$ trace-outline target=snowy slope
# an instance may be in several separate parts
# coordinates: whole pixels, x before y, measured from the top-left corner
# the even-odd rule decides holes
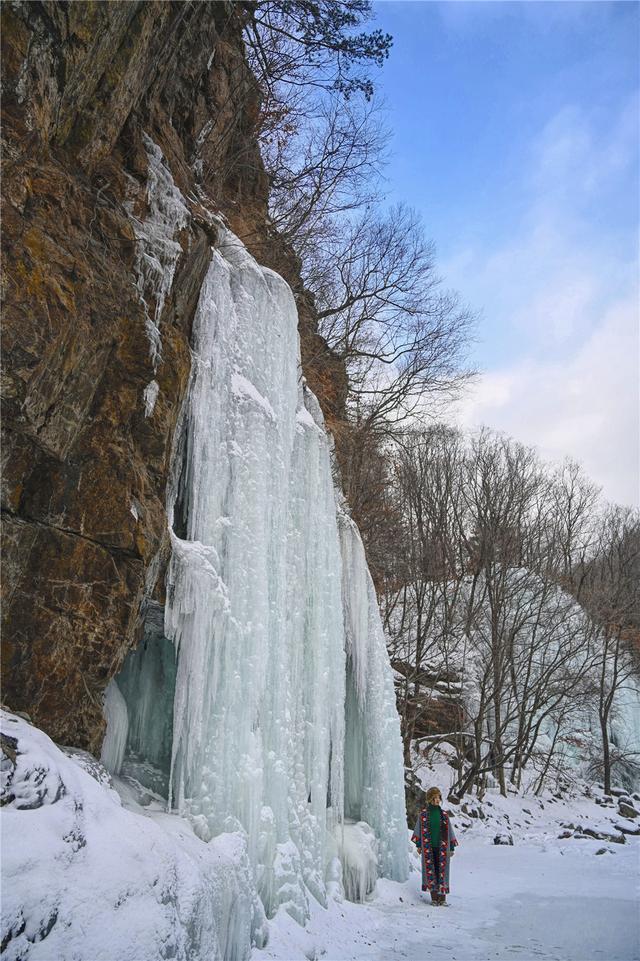
[[[22,719],[3,711],[2,812],[3,875],[2,926],[6,960],[33,959],[48,961],[158,961],[165,958],[242,959],[249,953],[246,918],[254,917],[254,931],[264,926],[262,908],[252,889],[245,837],[238,833],[223,834],[207,844],[197,838],[186,820],[162,812],[158,805],[145,809],[130,801],[134,810],[126,810],[103,768],[87,754],[65,755],[47,736]],[[88,773],[89,767],[102,783]]]

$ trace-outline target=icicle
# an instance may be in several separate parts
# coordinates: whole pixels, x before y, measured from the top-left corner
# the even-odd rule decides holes
[[[132,216],[136,238],[136,266],[137,287],[145,312],[145,323],[150,345],[150,354],[155,370],[161,358],[161,336],[159,327],[165,300],[171,289],[176,268],[182,249],[175,237],[190,222],[190,214],[166,164],[161,149],[150,137],[143,133],[142,138],[149,162],[148,173],[147,199],[149,208],[148,216],[143,222]],[[149,391],[154,381],[144,390],[145,416],[150,416],[157,396],[157,390],[151,404]],[[149,305],[154,302],[153,316]]]
[[[342,581],[349,669],[347,684],[347,725],[345,747],[346,796],[347,814],[370,824],[379,840],[379,870],[382,875],[401,882],[408,876],[407,833],[402,745],[391,669],[374,587],[366,562],[363,545],[357,527],[345,513],[340,510],[339,520],[342,555]]]
[[[372,828],[364,822],[345,822],[338,835],[338,844],[342,869],[342,878],[346,899],[362,904],[374,892],[378,875],[378,843]]]
[[[159,385],[156,380],[152,380],[145,389],[143,393],[145,404],[145,418],[148,418],[153,413],[159,392]]]
[[[126,702],[115,680],[112,679],[107,686],[104,697],[104,714],[107,724],[106,734],[103,743],[100,760],[107,769],[113,774],[119,774],[124,756],[128,732],[128,714]]]

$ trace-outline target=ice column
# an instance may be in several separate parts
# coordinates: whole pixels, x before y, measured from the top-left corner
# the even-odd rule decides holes
[[[126,702],[115,680],[111,679],[105,691],[103,711],[106,722],[106,732],[101,751],[101,761],[110,772],[116,775],[120,773],[126,747],[128,731],[128,714]]]
[[[224,231],[204,283],[194,323],[192,377],[182,423],[182,468],[168,507],[178,518],[168,579],[165,631],[177,646],[172,768],[173,799],[205,839],[227,830],[244,829],[261,897],[269,915],[282,903],[300,921],[307,914],[307,889],[324,902],[327,836],[342,812],[345,675],[345,647],[341,605],[341,566],[328,445],[315,399],[300,383],[296,309],[290,289],[278,275],[259,267],[233,235]]]
[[[396,707],[393,680],[376,596],[358,529],[345,512],[339,512],[339,521],[342,556],[342,578],[347,657],[347,684],[345,762],[345,803],[347,816],[367,823],[373,828],[378,839],[378,863],[380,874],[395,880],[405,880],[408,874],[406,810],[405,806],[403,757],[399,718]]]

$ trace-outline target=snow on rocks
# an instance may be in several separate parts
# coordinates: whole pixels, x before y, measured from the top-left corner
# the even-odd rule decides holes
[[[618,806],[607,802],[601,787],[576,780],[571,787],[565,787],[562,791],[546,789],[537,795],[525,792],[510,792],[507,797],[502,797],[496,787],[488,790],[481,799],[474,795],[466,795],[449,810],[456,832],[460,838],[472,836],[492,845],[510,845],[509,837],[515,846],[530,844],[546,848],[550,844],[581,846],[593,853],[606,841],[614,852],[635,836],[637,821],[621,817]],[[447,762],[438,759],[439,755],[435,750],[431,764],[416,755],[417,768],[415,773],[424,790],[433,784],[438,784],[446,797],[455,780],[456,772]]]
[[[143,392],[143,397],[145,405],[145,418],[150,417],[153,413],[160,389],[158,383],[155,379],[148,383]]]
[[[512,834],[498,833],[500,834],[495,835],[493,841],[494,845],[506,845],[513,846],[514,843]]]
[[[618,811],[621,816],[628,818],[633,819],[638,817],[640,812],[635,808],[630,798],[620,798],[618,802]]]
[[[241,833],[223,834],[207,845],[197,838],[187,821],[159,810],[145,810],[132,801],[132,810],[125,809],[118,794],[108,787],[109,776],[94,758],[93,767],[99,782],[86,770],[79,751],[65,755],[45,734],[15,715],[2,711],[2,798],[3,882],[2,917],[3,958],[7,961],[78,961],[149,961],[200,958],[240,961],[249,955],[251,943],[264,944],[266,936],[264,913],[252,885],[245,838]]]

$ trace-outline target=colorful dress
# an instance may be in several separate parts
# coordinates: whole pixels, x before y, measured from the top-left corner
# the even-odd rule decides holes
[[[448,813],[441,809],[441,821],[440,842],[435,851],[432,842],[429,820],[429,813],[427,808],[423,808],[419,813],[412,839],[421,852],[422,870],[422,890],[441,895],[449,893],[450,860],[454,850],[458,843]]]

